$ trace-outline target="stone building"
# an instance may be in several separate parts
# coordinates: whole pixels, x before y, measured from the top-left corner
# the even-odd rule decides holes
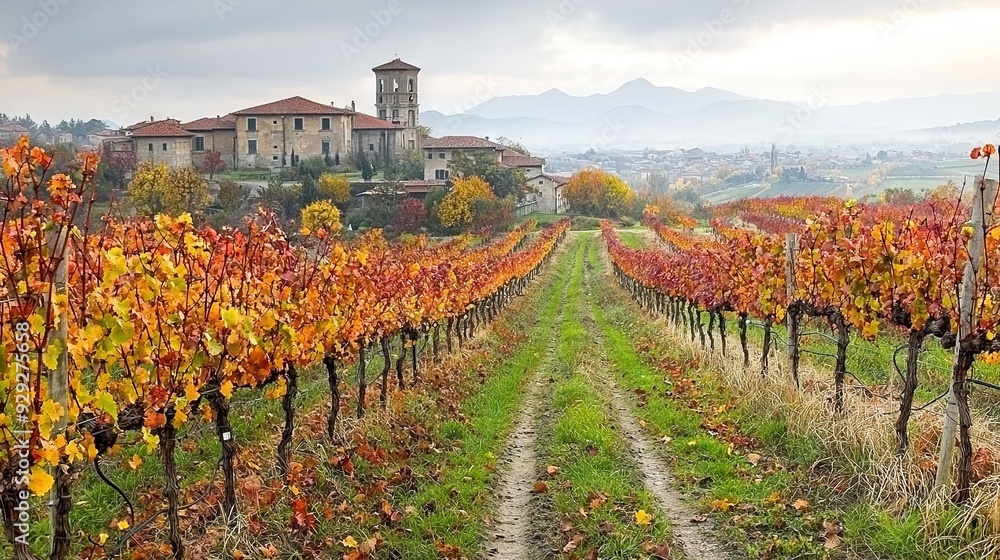
[[[357,112],[353,102],[345,108],[315,102],[297,96],[237,111],[225,116],[203,118],[183,124],[173,119],[144,121],[122,129],[94,136],[91,140],[96,146],[123,138],[133,139],[138,161],[162,161],[175,167],[193,165],[201,169],[208,152],[218,151],[230,170],[293,167],[304,159],[327,156],[334,160],[339,153],[341,161],[360,150],[376,161],[399,160],[422,147],[419,125],[419,68],[397,59],[372,69],[376,78],[376,117]],[[511,152],[511,165],[525,168],[528,175],[539,175],[543,170],[536,160]],[[137,132],[159,123],[160,127],[144,132],[167,131],[172,135],[164,137],[134,136]],[[191,147],[187,157],[174,153],[186,140]],[[506,158],[501,148],[498,161]],[[435,178],[433,170],[428,178]]]
[[[136,155],[137,163],[165,164],[173,169],[192,167],[192,141],[194,134],[180,127],[178,122],[174,120],[155,121],[141,126],[128,127],[132,129],[127,133],[127,137],[132,140]]]
[[[6,145],[14,145],[21,137],[30,133],[29,129],[20,125],[12,124],[2,124],[0,127],[0,142],[2,142]]]
[[[419,131],[419,86],[418,75],[421,69],[398,59],[373,68],[376,79],[376,102],[377,118],[390,122],[402,128],[402,146],[404,150],[421,150],[421,139]]]
[[[230,115],[212,118],[204,118],[181,125],[183,129],[193,134],[192,141],[192,162],[195,167],[201,170],[208,152],[217,151],[229,170],[238,168],[236,156],[237,152],[236,115]]]
[[[446,180],[450,178],[450,170],[448,166],[458,153],[462,153],[469,157],[474,157],[478,154],[483,153],[487,154],[499,164],[509,167],[521,169],[527,178],[544,174],[545,159],[527,156],[498,143],[490,141],[488,137],[484,139],[471,136],[446,136],[438,139],[430,138],[424,140],[423,147],[425,166],[425,179]]]
[[[388,121],[369,116],[362,113],[355,113],[353,116],[352,133],[352,140],[356,150],[364,151],[372,161],[397,161],[405,155],[405,129],[401,126]]]
[[[335,153],[346,154],[352,152],[352,121],[353,111],[315,102],[297,96],[234,112],[236,123],[236,160],[239,168],[260,168],[293,166],[303,159],[328,155],[333,157]]]
[[[563,214],[566,210],[566,205],[562,193],[563,186],[569,181],[570,178],[556,175],[542,174],[527,179],[527,186],[535,192],[527,197],[537,203],[536,211],[546,213]]]

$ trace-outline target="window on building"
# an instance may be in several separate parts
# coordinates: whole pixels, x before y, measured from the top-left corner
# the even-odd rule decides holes
[[[449,176],[449,170],[436,170],[435,172],[435,176],[436,180],[448,180]]]
[[[378,90],[379,94],[384,92],[384,79],[379,79],[378,82]]]
[[[446,156],[445,152],[440,152],[438,155],[439,159],[446,159]]]
[[[248,155],[257,155],[258,151],[258,147],[257,140],[248,140]]]
[[[373,144],[369,144],[369,151],[375,151],[375,145]]]
[[[408,114],[408,121],[407,126],[411,127],[415,126],[416,115],[414,110],[410,110]]]
[[[409,101],[411,104],[415,102],[415,96],[411,95],[409,98]]]
[[[165,152],[167,151],[167,143],[163,142],[165,143],[162,143],[162,151]]]
[[[412,78],[408,80],[408,92],[412,93],[413,91],[414,93],[414,81]]]
[[[433,160],[433,153],[431,152],[427,152],[427,159],[432,160]]]
[[[331,129],[331,118],[327,117],[323,117],[322,119],[321,117],[321,130],[327,131]]]
[[[323,155],[329,155],[330,153],[330,141],[328,140],[323,140],[322,143],[322,151]]]
[[[383,98],[382,96],[378,96],[378,101],[377,101],[379,104],[383,103]]]
[[[393,92],[399,93],[399,81],[396,77],[393,80]]]
[[[392,112],[392,116],[394,121],[397,121],[399,118],[399,111],[398,109],[394,109]]]
[[[154,150],[154,145],[153,143],[149,143],[148,146],[148,150],[149,152],[153,152]]]
[[[248,118],[247,121],[247,131],[250,132],[256,132],[257,130],[257,119],[255,118]]]
[[[304,118],[299,117],[295,117],[297,118],[294,118],[294,130],[299,131],[305,130],[304,129]]]
[[[193,151],[205,151],[204,137],[195,137],[194,140]]]
[[[386,120],[386,116],[387,114],[385,109],[379,111],[379,118],[383,120]]]
[[[277,161],[279,159],[277,155],[272,156],[272,158],[273,161]]]
[[[278,121],[276,120],[274,120],[273,123],[273,125],[278,125]]]
[[[414,140],[410,140],[409,143],[409,148],[410,150],[414,150],[415,148],[415,142]]]

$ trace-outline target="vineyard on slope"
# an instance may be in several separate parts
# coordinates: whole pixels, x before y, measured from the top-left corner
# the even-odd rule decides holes
[[[18,560],[36,558],[22,528],[28,525],[18,505],[30,494],[54,498],[52,560],[67,558],[73,545],[68,513],[74,505],[73,484],[87,464],[117,451],[130,432],[160,455],[163,465],[171,557],[185,556],[180,530],[182,508],[176,460],[179,430],[193,414],[212,422],[221,448],[225,516],[232,524],[238,517],[230,400],[235,389],[252,389],[282,401],[283,425],[277,449],[277,470],[289,474],[300,371],[317,362],[326,365],[330,395],[327,436],[336,442],[343,367],[357,362],[357,416],[363,416],[368,405],[366,351],[379,348],[384,358],[378,377],[380,405],[387,406],[391,341],[401,339],[396,382],[403,390],[403,351],[412,351],[413,385],[419,383],[417,340],[431,339],[436,359],[442,327],[450,351],[454,335],[460,346],[523,290],[539,272],[570,227],[564,219],[530,238],[535,223],[527,223],[487,244],[470,249],[467,237],[434,246],[424,239],[407,246],[391,245],[375,231],[348,245],[322,231],[302,231],[300,243],[282,231],[271,214],[262,210],[238,230],[195,227],[190,216],[107,220],[97,232],[77,223],[89,224],[97,157],[82,153],[76,177],[47,175],[52,157],[22,139],[15,147],[0,151],[5,176],[0,275],[0,369],[3,400],[0,502],[7,537]],[[84,557],[98,558],[119,548],[155,519],[133,520],[131,529],[111,544],[106,535],[86,537]]]
[[[834,418],[845,416],[845,390],[850,332],[872,342],[888,329],[907,341],[896,352],[907,351],[895,427],[895,454],[899,459],[915,454],[909,481],[900,491],[905,501],[913,493],[930,494],[935,488],[945,488],[951,468],[949,436],[941,436],[941,451],[936,458],[922,441],[920,453],[912,449],[908,429],[916,389],[919,357],[928,336],[941,338],[941,346],[955,351],[948,416],[954,420],[959,450],[956,485],[949,493],[956,504],[969,504],[970,523],[982,524],[979,495],[990,496],[997,464],[988,433],[976,435],[981,447],[973,448],[970,386],[984,383],[969,376],[977,355],[995,363],[1000,327],[1000,284],[995,266],[1000,260],[1000,230],[991,220],[997,197],[996,181],[978,179],[976,202],[970,209],[956,200],[931,200],[908,206],[870,205],[832,199],[787,199],[743,201],[718,208],[712,221],[715,236],[701,236],[667,226],[652,212],[647,212],[645,224],[657,234],[667,249],[633,249],[623,244],[609,222],[602,229],[617,278],[641,305],[681,326],[705,345],[703,314],[708,313],[708,341],[715,346],[712,330],[717,328],[725,354],[726,315],[732,313],[738,318],[744,369],[750,367],[747,328],[750,319],[763,321],[764,332],[759,372],[768,375],[774,324],[786,323],[790,371],[796,388],[800,386],[801,327],[806,316],[824,320],[836,345],[832,405]],[[995,549],[1000,529],[988,522],[983,531]],[[996,151],[989,145],[978,154],[989,159]]]

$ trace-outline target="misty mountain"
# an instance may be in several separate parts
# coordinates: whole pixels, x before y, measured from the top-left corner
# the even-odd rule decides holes
[[[644,79],[638,79],[627,83],[609,94],[596,94],[583,97],[569,95],[555,88],[539,95],[525,96],[495,97],[477,106],[467,113],[486,118],[530,117],[562,122],[585,122],[616,108],[626,106],[636,106],[666,114],[678,114],[696,110],[719,101],[734,101],[748,98],[732,92],[711,88],[707,88],[692,92],[670,87],[658,87]]]
[[[749,98],[732,92],[708,88],[692,92],[656,86],[644,80],[635,80],[608,94],[577,97],[555,90],[534,96],[512,96],[492,99],[461,115],[444,115],[434,111],[421,114],[422,123],[432,128],[435,135],[507,136],[540,151],[693,147],[769,146],[772,141],[780,145],[831,146],[843,144],[891,144],[896,147],[962,151],[964,143],[993,141],[1000,130],[994,107],[1000,106],[1000,92],[901,99],[847,106],[832,106],[824,92],[816,91],[808,104]]]

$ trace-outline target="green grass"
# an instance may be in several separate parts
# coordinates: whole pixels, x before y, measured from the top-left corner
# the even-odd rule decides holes
[[[539,226],[543,227],[559,221],[568,216],[563,214],[545,213],[533,213],[523,216],[517,220],[518,223],[522,223],[531,220],[536,221]]]
[[[875,342],[866,341],[855,331],[851,330],[847,356],[847,370],[852,373],[867,386],[899,388],[903,385],[900,376],[893,364],[895,350],[906,343],[905,337],[899,331],[884,329]],[[954,352],[942,348],[938,339],[929,338],[925,341],[919,367],[919,384],[916,396],[918,403],[930,400],[947,391],[950,380]],[[815,319],[802,325],[801,333],[823,332],[826,336],[812,334],[801,338],[801,362],[832,372],[835,364],[836,344],[828,338],[832,334],[821,319]],[[974,377],[1000,385],[1000,365],[977,362],[975,366]],[[784,359],[786,329],[784,324],[775,324],[774,331],[772,361]],[[727,314],[727,342],[731,351],[739,353],[738,318],[735,314]],[[976,398],[979,405],[987,407],[991,414],[1000,414],[1000,399],[990,391],[978,390]],[[748,341],[751,347],[760,348],[763,340],[763,327],[752,323],[748,330]],[[902,349],[895,358],[899,368],[905,370],[906,352]],[[707,314],[703,314],[702,321],[707,328],[708,321]]]
[[[137,434],[121,435],[118,446],[106,457],[101,460],[102,471],[129,496],[136,508],[136,522],[145,520],[146,509],[159,510],[166,502],[147,504],[142,495],[152,491],[161,492],[164,484],[161,461],[157,449],[149,452],[144,444],[136,442]],[[81,477],[73,489],[74,505],[69,518],[73,532],[96,536],[101,533],[111,534],[113,541],[118,531],[114,526],[117,521],[128,520],[127,507],[119,495],[98,477],[91,463],[85,463]],[[176,458],[182,491],[208,479],[214,472],[221,450],[213,424],[194,416],[179,431]],[[276,443],[283,420],[280,401],[266,399],[259,391],[237,390],[230,406],[234,439],[238,446],[254,446],[272,437]],[[329,395],[325,369],[321,374],[318,368],[309,368],[300,374],[300,394],[296,404],[300,411],[315,407]],[[36,552],[48,550],[49,538],[48,509],[38,502],[31,530],[32,547]],[[256,459],[265,470],[275,461],[275,454]],[[136,454],[140,457],[141,466],[134,470],[127,464]],[[0,557],[11,552],[5,540],[0,546]],[[186,444],[191,451],[181,449]],[[272,429],[260,429],[268,425]]]
[[[981,538],[982,527],[952,541],[942,540],[930,547],[924,529],[925,519],[920,509],[892,513],[851,493],[836,494],[809,472],[817,461],[830,457],[822,440],[794,435],[788,424],[795,418],[775,414],[728,393],[714,371],[692,365],[700,362],[700,356],[683,353],[632,302],[609,280],[595,309],[595,318],[612,347],[609,354],[624,387],[645,391],[646,399],[636,413],[649,424],[651,434],[662,439],[668,452],[675,457],[674,472],[707,509],[718,509],[720,499],[734,504],[728,513],[715,512],[728,539],[742,544],[747,555],[754,558],[838,558],[849,552],[855,557],[918,560],[939,560],[958,557],[962,540]],[[819,536],[825,532],[823,521],[838,522],[842,528],[843,545],[832,552],[824,549]],[[955,535],[955,507],[933,511],[940,535]],[[700,396],[670,396],[678,378],[693,380]],[[726,444],[717,427],[753,439]],[[808,500],[809,508],[801,513],[790,506],[799,498]],[[833,461],[833,471],[850,474],[850,466]],[[747,458],[752,451],[764,457],[755,467]],[[763,468],[767,463],[783,465],[774,473]],[[731,351],[738,345],[738,338],[730,337]],[[947,359],[947,352],[933,359]],[[870,358],[869,367],[880,362]],[[886,352],[875,352],[884,360]],[[944,350],[930,349],[928,355]],[[635,349],[640,341],[643,351]]]
[[[619,233],[621,239],[624,244],[631,248],[639,249],[646,247],[646,241],[640,234],[635,231],[625,230],[620,230]]]
[[[550,274],[529,298],[520,314],[508,321],[528,334],[528,340],[493,370],[488,380],[470,401],[462,405],[462,413],[467,419],[464,423],[447,422],[439,427],[438,436],[443,438],[461,435],[461,447],[440,456],[435,462],[440,471],[435,480],[429,480],[411,494],[399,497],[402,504],[424,513],[405,517],[402,530],[386,534],[387,544],[403,558],[434,558],[436,540],[459,548],[470,557],[480,550],[486,528],[483,523],[493,508],[489,498],[498,456],[512,427],[516,411],[524,395],[524,387],[528,376],[540,366],[548,341],[548,334],[554,327],[561,300],[561,281],[569,275],[573,249],[572,244],[559,258],[556,271]]]
[[[747,186],[730,188],[707,194],[702,196],[702,200],[708,204],[722,204],[733,201],[751,197],[765,190],[765,186],[756,185],[754,186]]]
[[[215,174],[216,180],[251,181],[268,181],[272,176],[276,176],[279,170],[265,169],[243,170],[228,170]],[[360,171],[353,171],[342,173],[334,173],[334,175],[346,177],[353,182],[362,182],[363,178]],[[383,177],[381,170],[373,176],[372,181],[381,181]],[[294,169],[289,166],[289,170]]]
[[[541,437],[543,461],[562,470],[548,481],[548,490],[558,515],[572,526],[559,543],[560,548],[576,536],[578,557],[594,551],[602,558],[625,558],[648,557],[641,546],[650,542],[666,546],[670,541],[670,527],[663,515],[658,513],[654,498],[644,486],[622,434],[615,428],[616,417],[610,412],[609,396],[596,388],[604,383],[597,378],[602,359],[594,333],[585,326],[585,316],[590,312],[585,293],[590,293],[590,285],[584,285],[585,256],[598,246],[593,234],[586,234],[586,243],[579,246],[573,273],[566,286],[566,301],[561,324],[555,333],[558,337],[553,363],[548,373],[555,382],[551,404],[553,425],[544,429]],[[635,515],[640,509],[655,516],[647,527],[637,524]]]
[[[766,474],[763,460],[757,468],[746,458],[749,451],[711,433],[705,426],[740,424],[744,420],[738,412],[717,408],[728,401],[728,396],[687,369],[689,357],[679,355],[665,345],[650,356],[640,354],[635,345],[637,340],[663,339],[624,297],[624,293],[606,276],[593,307],[595,319],[606,341],[606,348],[614,373],[626,390],[645,392],[644,405],[636,410],[638,416],[647,423],[649,435],[658,439],[664,450],[675,458],[674,474],[707,511],[728,508],[741,512],[736,521],[725,524],[726,539],[742,545],[749,556],[781,558],[826,558],[826,553],[815,535],[822,530],[822,520],[837,513],[828,506],[829,493],[811,485],[804,469],[819,455],[817,449],[808,442],[793,442],[782,425],[774,424],[757,433],[743,425],[743,430],[762,438],[759,453],[764,456],[779,455],[787,468]],[[701,393],[686,392],[674,398],[667,396],[692,380]],[[808,499],[810,510],[801,512],[790,506],[796,499]],[[604,268],[597,254],[591,256],[592,266]],[[781,455],[782,450],[797,449],[794,457]],[[663,366],[654,367],[650,360]]]

